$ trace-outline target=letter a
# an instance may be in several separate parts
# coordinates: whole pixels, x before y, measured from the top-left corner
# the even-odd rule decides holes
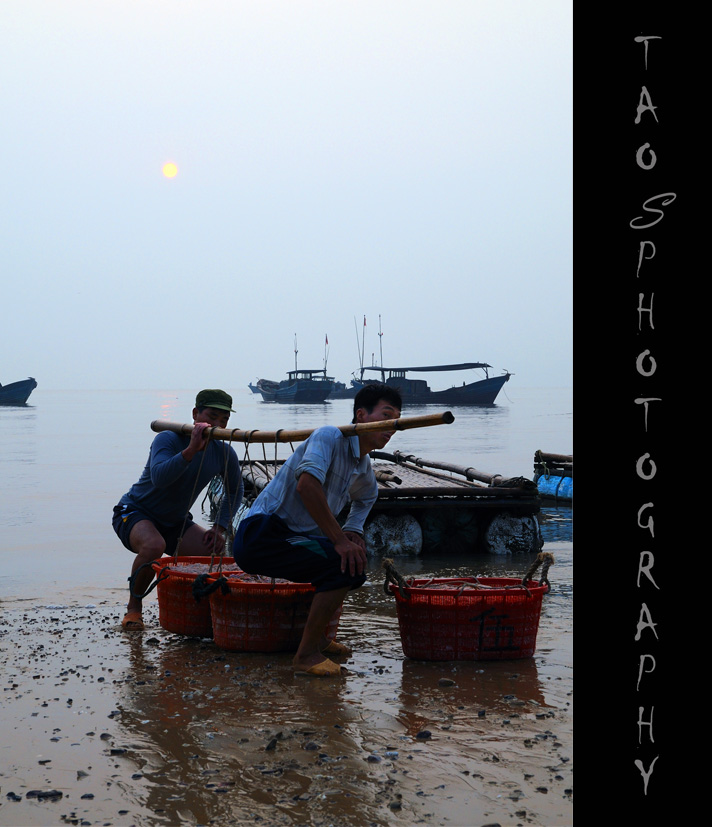
[[[643,629],[647,627],[652,630],[657,639],[657,634],[655,631],[656,624],[653,622],[646,604],[644,602],[641,607],[641,612],[639,618],[635,640],[639,642]]]
[[[653,106],[647,88],[643,85],[639,103],[637,110],[637,115],[635,121],[636,124],[640,123],[643,111],[650,110],[657,123],[658,120],[655,111],[656,107]],[[646,102],[644,104],[644,98]]]

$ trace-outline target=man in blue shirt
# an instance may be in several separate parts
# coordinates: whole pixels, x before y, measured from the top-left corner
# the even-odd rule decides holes
[[[131,571],[130,596],[122,626],[125,631],[141,631],[144,627],[142,616],[142,597],[153,578],[152,562],[164,555],[200,556],[223,553],[225,543],[224,532],[231,530],[233,518],[242,500],[243,484],[238,458],[233,448],[204,436],[208,427],[226,427],[231,413],[232,397],[220,389],[206,389],[198,393],[193,414],[194,426],[190,436],[167,431],[161,432],[154,438],[146,465],[140,478],[122,498],[114,509],[112,524],[123,545],[136,554]],[[200,493],[216,474],[223,478],[225,494],[215,525],[207,530],[193,522],[190,510]]]
[[[363,531],[364,522],[377,498],[377,484],[368,453],[385,447],[394,431],[365,431],[347,437],[335,426],[324,426],[314,431],[305,442],[301,443],[274,478],[259,495],[238,528],[233,551],[237,564],[246,572],[298,582],[311,582],[316,590],[300,644],[292,662],[297,670],[316,675],[335,676],[341,674],[341,667],[324,655],[349,655],[352,651],[343,644],[325,639],[325,629],[349,591],[365,583],[367,557]],[[400,418],[402,404],[400,393],[384,384],[371,384],[361,389],[355,397],[353,422],[359,424]],[[342,527],[336,518],[350,500],[352,506]]]

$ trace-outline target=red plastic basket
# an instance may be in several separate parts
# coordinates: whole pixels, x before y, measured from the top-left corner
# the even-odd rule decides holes
[[[225,576],[228,590],[226,594],[219,588],[210,594],[210,601],[214,642],[223,649],[234,651],[265,652],[294,651],[298,648],[315,591],[311,584],[284,582],[253,582],[241,580],[239,575],[231,576],[228,572]],[[340,606],[331,619],[325,631],[328,640],[334,640],[342,611]]]
[[[435,661],[472,660],[505,660],[531,657],[535,650],[543,594],[549,589],[530,579],[525,589],[518,578],[423,578],[411,581],[405,589],[408,598],[403,598],[395,584],[388,584],[395,597],[403,652],[408,658]]]
[[[157,591],[159,610],[159,624],[167,631],[190,636],[213,637],[210,603],[207,596],[198,601],[193,594],[193,584],[199,573],[183,571],[187,566],[206,565],[205,572],[209,571],[212,559],[212,570],[214,574],[220,561],[223,566],[235,564],[232,557],[217,558],[208,556],[195,556],[175,557],[171,556],[161,558],[152,564],[157,580]]]

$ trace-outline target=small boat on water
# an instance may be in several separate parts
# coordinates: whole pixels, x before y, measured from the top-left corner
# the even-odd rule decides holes
[[[358,374],[355,372],[348,388],[343,382],[338,390],[332,391],[331,398],[354,398],[357,392],[365,385],[378,381],[398,389],[405,404],[435,404],[448,407],[452,405],[493,405],[502,387],[509,379],[511,375],[507,370],[500,376],[490,377],[488,372],[492,366],[486,363],[476,362],[443,365],[389,368],[383,367],[383,354],[381,348],[381,365],[364,366],[363,358],[365,345],[362,341],[359,351],[360,364]],[[484,371],[484,378],[473,382],[464,382],[460,385],[440,390],[432,390],[424,379],[407,377],[408,373],[421,373],[462,371],[480,369]],[[371,380],[364,378],[365,371],[374,371],[381,374]],[[380,315],[378,337],[382,339]],[[366,321],[364,316],[364,331]]]
[[[334,385],[334,379],[326,375],[326,369],[301,369],[288,372],[287,379],[280,382],[263,379],[258,380],[257,387],[262,397],[264,402],[291,403],[321,403],[326,401],[330,394]]]
[[[492,405],[504,384],[508,381],[512,374],[506,371],[502,375],[490,377],[488,371],[492,366],[486,363],[476,362],[429,366],[388,368],[379,366],[361,368],[361,377],[353,382],[357,390],[369,382],[363,378],[363,371],[370,370],[380,373],[380,381],[399,390],[405,404],[437,404],[442,406],[461,405]],[[432,390],[424,379],[410,379],[406,373],[418,372],[464,371],[472,369],[484,369],[485,378],[474,382],[466,382],[441,390]]]
[[[17,406],[22,406],[26,404],[27,400],[32,392],[37,386],[37,382],[32,376],[27,379],[15,382],[5,385],[0,385],[0,405]]]
[[[328,337],[326,339],[324,363],[324,367],[320,369],[298,369],[297,360],[298,348],[295,334],[294,350],[295,358],[295,369],[287,373],[287,379],[278,382],[261,378],[257,381],[256,386],[262,396],[264,402],[272,402],[292,404],[306,404],[322,403],[326,401],[333,389],[335,384],[333,377],[328,376],[326,368],[327,359]]]

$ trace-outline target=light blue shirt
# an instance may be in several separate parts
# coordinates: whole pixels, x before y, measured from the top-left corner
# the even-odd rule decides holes
[[[313,520],[296,489],[299,476],[306,471],[322,483],[329,508],[336,517],[350,500],[352,504],[342,530],[362,533],[365,520],[377,498],[378,490],[374,473],[368,455],[361,458],[358,436],[344,436],[336,426],[324,426],[313,432],[305,442],[301,443],[275,476],[259,495],[250,509],[249,516],[260,514],[272,514],[278,516],[295,532],[322,535],[322,531]]]

